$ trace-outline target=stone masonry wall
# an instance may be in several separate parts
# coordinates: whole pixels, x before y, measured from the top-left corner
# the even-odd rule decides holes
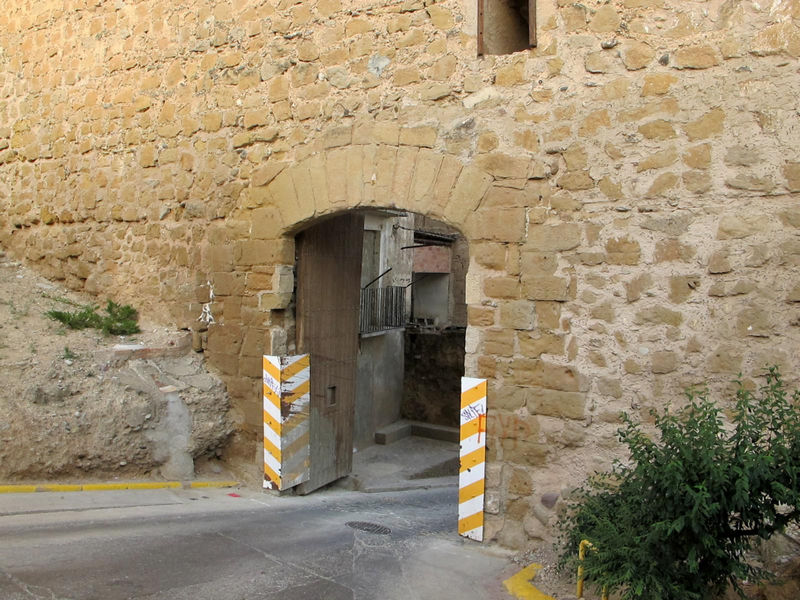
[[[620,450],[614,435],[623,408],[647,420],[649,408],[679,403],[684,386],[709,379],[714,390],[724,390],[738,371],[750,382],[766,363],[779,363],[796,383],[800,311],[800,115],[797,111],[800,2],[679,0],[537,1],[539,47],[507,56],[477,57],[473,0],[362,0],[179,2],[10,0],[0,16],[0,245],[68,286],[130,302],[181,327],[204,329],[197,320],[206,304],[215,320],[204,333],[206,356],[227,382],[239,434],[229,453],[258,471],[260,354],[293,350],[293,234],[316,217],[360,206],[390,206],[419,212],[457,227],[469,241],[466,375],[490,378],[488,537],[512,548],[547,538],[560,501],[591,470],[607,467]]]

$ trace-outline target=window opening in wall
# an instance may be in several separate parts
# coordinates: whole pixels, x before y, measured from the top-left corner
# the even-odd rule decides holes
[[[536,31],[536,0],[478,0],[478,55],[496,55],[509,54],[537,46]]]

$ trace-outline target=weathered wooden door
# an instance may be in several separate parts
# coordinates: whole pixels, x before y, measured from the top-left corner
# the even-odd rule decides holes
[[[363,214],[348,214],[325,221],[297,235],[297,343],[299,352],[311,354],[310,385],[311,389],[310,424],[310,479],[297,487],[298,493],[305,494],[350,473],[352,465],[354,408],[355,402],[361,267],[364,221]]]

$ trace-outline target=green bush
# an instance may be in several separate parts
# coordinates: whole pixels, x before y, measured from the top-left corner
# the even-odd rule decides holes
[[[586,538],[594,545],[584,561],[587,584],[619,593],[624,600],[707,600],[731,583],[743,598],[741,580],[760,581],[769,575],[747,563],[745,554],[758,540],[766,539],[800,517],[800,392],[788,393],[777,368],[772,367],[766,375],[766,384],[756,393],[746,390],[739,380],[733,412],[726,424],[720,404],[710,401],[708,390],[689,390],[687,407],[676,413],[653,413],[658,436],[653,440],[626,414],[618,437],[630,450],[630,462],[617,462],[610,472],[593,476],[579,490],[562,519],[562,565],[576,566],[579,541]]]
[[[72,312],[52,310],[45,313],[49,317],[55,319],[72,329],[97,328],[108,334],[119,335],[127,335],[139,332],[137,311],[129,305],[119,305],[108,299],[104,315],[98,314],[95,306],[84,306]]]

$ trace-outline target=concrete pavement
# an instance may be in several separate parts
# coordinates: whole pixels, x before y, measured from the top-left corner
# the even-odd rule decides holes
[[[0,597],[4,600],[44,598],[55,600],[288,600],[299,599],[406,600],[439,598],[503,600],[509,598],[501,582],[518,569],[503,552],[461,539],[455,534],[457,489],[453,488],[365,494],[333,489],[303,497],[279,497],[248,490],[167,490],[0,495]],[[384,535],[350,527],[349,522],[366,522],[391,530]]]

